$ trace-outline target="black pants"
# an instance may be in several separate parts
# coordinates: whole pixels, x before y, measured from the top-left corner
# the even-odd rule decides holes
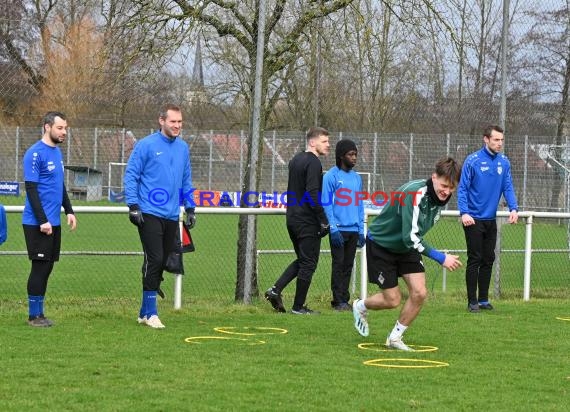
[[[464,226],[465,235],[467,247],[467,255],[466,282],[468,302],[471,304],[475,304],[481,301],[488,301],[488,294],[492,269],[495,258],[494,250],[496,245],[497,231],[496,220],[475,220],[475,224],[470,226]]]
[[[163,271],[169,254],[176,249],[176,234],[179,228],[178,222],[161,218],[147,214],[143,214],[144,222],[142,226],[138,229],[141,242],[143,247],[144,257],[142,268],[142,283],[144,291],[158,291],[162,278]]]
[[[23,229],[28,252],[28,256],[31,261],[31,270],[28,278],[27,287],[28,295],[39,296],[45,296],[47,289],[48,281],[54,267],[54,263],[59,260],[61,244],[61,226],[52,226],[52,235],[47,235],[41,232],[39,226],[29,225],[23,225]]]
[[[318,227],[309,227],[289,226],[288,224],[287,229],[297,257],[286,269],[274,285],[277,292],[280,293],[293,279],[297,278],[296,292],[293,305],[293,309],[299,309],[304,306],[309,287],[311,283],[313,275],[317,267],[320,251],[320,245],[321,239],[318,235]]]
[[[332,261],[331,278],[331,283],[332,299],[331,304],[333,307],[343,303],[348,303],[350,298],[349,288],[357,245],[358,237],[358,232],[341,232],[344,239],[344,244],[340,247],[335,247],[330,243]]]

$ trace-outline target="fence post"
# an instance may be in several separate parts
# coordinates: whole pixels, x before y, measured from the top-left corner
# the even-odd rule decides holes
[[[361,257],[360,264],[360,271],[361,275],[360,284],[360,299],[364,300],[367,296],[367,287],[368,281],[366,261],[366,244],[361,248],[360,259]],[[364,217],[364,221],[363,225],[364,233],[367,233],[367,224],[369,216],[365,208]]]
[[[409,150],[409,176],[408,180],[412,180],[413,170],[413,154],[414,138],[413,133],[410,133]]]
[[[374,133],[373,148],[373,165],[372,184],[373,190],[376,190],[376,183],[377,163],[377,141],[378,135],[377,137],[377,132]]]
[[[93,168],[97,168],[98,147],[98,129],[99,128],[95,127],[94,132],[94,143],[93,162]]]
[[[527,192],[527,188],[528,166],[528,135],[524,135],[524,158],[523,165],[524,163],[523,176],[523,189],[522,210],[526,210]]]
[[[124,160],[125,154],[125,145],[126,133],[126,129],[124,128],[122,128],[121,137],[121,158],[120,162],[123,163],[125,162],[125,158]]]
[[[494,297],[500,298],[501,294],[501,251],[502,235],[503,217],[496,217],[497,231],[497,236],[494,253],[496,258],[495,261],[494,291]]]
[[[240,157],[239,172],[239,176],[240,192],[243,188],[243,156],[244,136],[244,132],[242,129],[240,132]]]
[[[208,179],[208,190],[211,190],[212,176],[212,172],[213,152],[213,132],[214,131],[210,130],[209,151],[209,158]]]
[[[272,159],[271,180],[271,192],[273,193],[274,189],[275,171],[276,150],[276,132],[274,129],[272,139]]]
[[[67,150],[66,157],[66,162],[69,166],[71,163],[71,149],[70,149],[72,137],[72,130],[71,127],[68,131],[67,145],[66,152]],[[66,187],[69,187],[69,173],[66,173]]]
[[[18,182],[19,173],[19,158],[20,138],[20,129],[18,125],[16,128],[16,134],[15,155],[15,181]]]
[[[530,289],[531,267],[532,241],[532,231],[533,217],[531,214],[526,221],[525,245],[524,268],[524,282],[523,301],[530,301]]]

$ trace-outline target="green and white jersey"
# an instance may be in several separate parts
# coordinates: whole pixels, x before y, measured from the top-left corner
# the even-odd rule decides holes
[[[369,238],[377,244],[394,253],[405,253],[413,249],[437,261],[441,264],[445,258],[444,254],[436,250],[423,239],[424,235],[428,232],[439,219],[441,208],[428,193],[427,180],[414,180],[405,184],[392,193],[391,200],[385,205],[380,214],[373,219],[369,226]]]

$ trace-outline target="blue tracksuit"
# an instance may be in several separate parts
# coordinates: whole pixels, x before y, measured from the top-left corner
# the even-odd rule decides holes
[[[512,182],[509,159],[502,153],[493,155],[484,146],[482,149],[469,155],[464,162],[458,190],[458,207],[461,215],[468,214],[476,220],[496,220],[496,214],[501,195],[505,197],[510,211],[519,210]]]
[[[334,165],[330,170],[326,172],[323,178],[323,183],[321,201],[329,222],[331,232],[339,231],[348,232],[364,233],[363,223],[364,221],[364,205],[362,199],[356,199],[356,193],[362,191],[362,180],[360,175],[352,170],[346,172]]]
[[[7,222],[6,213],[3,205],[1,203],[0,205],[0,245],[6,241],[7,239],[7,231],[8,233]]]
[[[188,144],[180,138],[170,139],[158,131],[136,143],[125,170],[124,181],[126,201],[128,205],[138,204],[142,212],[170,220],[178,220],[180,206],[184,204],[185,208],[193,207],[191,191],[192,187],[191,180],[191,170]]]

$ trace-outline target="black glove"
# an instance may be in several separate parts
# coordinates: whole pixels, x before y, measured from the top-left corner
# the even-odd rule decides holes
[[[138,227],[142,227],[144,220],[142,214],[142,213],[138,204],[134,204],[129,206],[129,219],[131,223]]]
[[[193,208],[187,208],[186,211],[186,220],[185,222],[189,230],[193,228],[195,226],[196,222],[195,209]]]
[[[320,228],[318,233],[321,238],[327,236],[330,230],[330,226],[328,222],[329,221],[321,221],[320,226]]]

